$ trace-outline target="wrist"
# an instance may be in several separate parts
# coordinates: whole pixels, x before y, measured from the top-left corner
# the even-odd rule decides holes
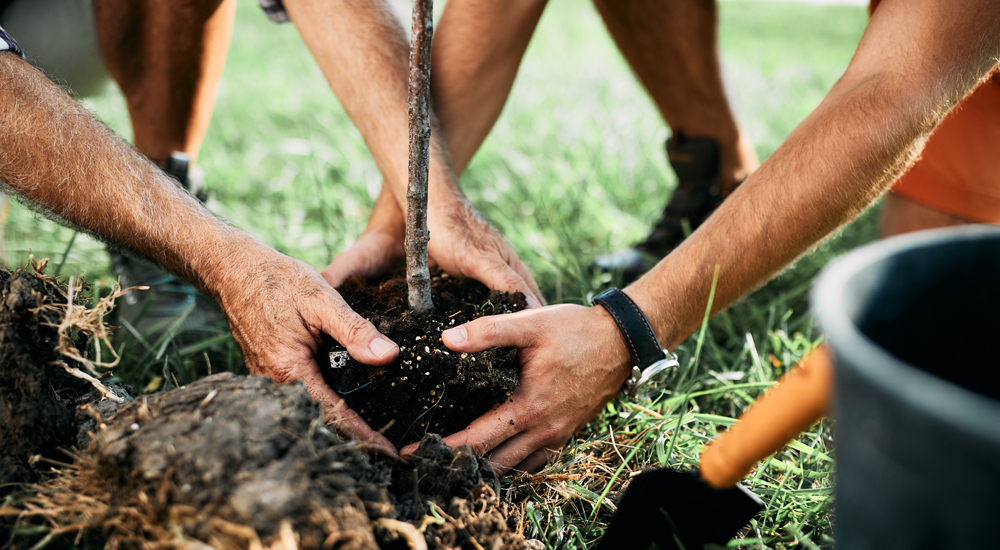
[[[223,226],[211,238],[211,245],[199,245],[199,252],[194,254],[189,264],[203,285],[206,292],[215,298],[224,309],[235,300],[241,299],[238,295],[251,289],[253,279],[260,277],[273,278],[273,274],[267,265],[289,259],[248,234],[234,228]]]
[[[602,344],[599,348],[603,350],[603,355],[598,358],[599,362],[609,367],[614,373],[615,387],[616,391],[626,381],[631,374],[633,364],[624,335],[620,331],[616,323],[608,311],[600,305],[592,305],[587,310],[595,327],[600,327],[597,333],[602,335]]]
[[[625,293],[617,288],[611,287],[594,297],[593,304],[605,310],[614,322],[624,342],[632,365],[626,382],[621,390],[625,397],[634,398],[639,390],[652,380],[668,381],[676,372],[678,365],[676,355],[661,346],[649,322],[640,307]]]

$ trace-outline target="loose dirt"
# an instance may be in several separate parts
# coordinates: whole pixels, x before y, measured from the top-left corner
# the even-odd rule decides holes
[[[266,378],[218,374],[172,391],[142,396],[121,407],[54,367],[52,327],[61,317],[38,304],[57,304],[66,299],[66,289],[50,279],[21,272],[0,274],[3,291],[0,307],[0,398],[3,416],[3,475],[14,491],[0,507],[0,546],[20,549],[42,544],[57,547],[276,548],[399,549],[535,549],[540,543],[519,536],[524,520],[514,507],[497,499],[498,481],[488,464],[464,446],[452,451],[434,435],[424,437],[411,465],[394,466],[372,456],[359,443],[344,441],[321,421],[321,411],[298,382],[281,387]],[[81,339],[77,350],[83,354],[88,348]],[[55,459],[36,458],[47,453],[59,455]]]
[[[384,433],[398,447],[417,441],[426,433],[449,435],[462,429],[495,405],[508,399],[518,384],[519,360],[517,349],[497,348],[471,354],[451,352],[440,340],[442,331],[486,315],[504,314],[526,309],[524,294],[493,291],[472,279],[457,279],[437,271],[432,278],[432,293],[436,311],[426,316],[413,314],[408,308],[405,276],[397,276],[383,280],[350,279],[338,290],[353,309],[370,321],[383,333],[400,346],[400,358],[387,367],[373,367],[356,362],[339,344],[331,341],[318,358],[321,365],[330,364],[323,372],[327,383],[373,428]]]

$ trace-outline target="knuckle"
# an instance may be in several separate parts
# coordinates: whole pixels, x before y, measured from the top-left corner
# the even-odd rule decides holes
[[[469,444],[473,454],[477,456],[483,456],[491,449],[486,442],[480,441],[476,441]]]
[[[362,339],[366,336],[371,326],[370,323],[363,318],[355,314],[347,320],[344,332],[345,343],[361,343]]]
[[[484,322],[482,324],[482,329],[483,335],[488,341],[493,342],[501,339],[505,331],[504,323],[502,321],[490,318],[484,318]]]
[[[557,445],[560,446],[564,442],[563,437],[564,428],[558,424],[548,424],[541,429],[539,433],[539,442],[544,446],[545,446],[558,442]]]

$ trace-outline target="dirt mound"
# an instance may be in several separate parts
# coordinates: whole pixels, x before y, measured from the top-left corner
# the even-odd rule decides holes
[[[352,308],[372,323],[400,346],[400,356],[392,365],[376,368],[356,362],[341,346],[331,341],[318,358],[320,364],[331,366],[323,369],[325,381],[360,415],[375,429],[383,432],[390,441],[399,446],[418,441],[426,433],[449,435],[463,429],[474,420],[508,398],[518,385],[519,357],[515,348],[495,348],[472,354],[450,352],[440,341],[442,331],[483,316],[515,312],[527,308],[524,294],[493,291],[475,280],[453,278],[437,270],[432,277],[432,291],[436,311],[425,315],[416,315],[408,309],[405,275],[367,281],[359,278],[348,279],[338,290]]]
[[[518,519],[508,520],[496,501],[497,478],[483,459],[473,456],[467,447],[453,451],[431,435],[423,441],[412,468],[394,469],[382,461],[372,461],[357,442],[345,442],[323,424],[319,407],[298,383],[280,387],[268,379],[222,373],[170,392],[140,397],[101,425],[86,453],[81,453],[76,466],[27,501],[37,510],[58,512],[59,522],[78,527],[64,535],[68,541],[82,532],[84,540],[114,546],[140,546],[150,542],[171,543],[180,538],[197,540],[217,548],[260,548],[292,539],[298,548],[378,549],[433,548],[533,548],[514,532]],[[14,538],[28,548],[41,536]],[[51,516],[41,512],[20,518],[22,522]]]
[[[40,473],[52,467],[50,461],[64,462],[70,459],[62,450],[86,443],[87,432],[96,424],[91,411],[111,415],[119,405],[114,400],[101,400],[96,409],[80,409],[83,405],[100,400],[101,396],[90,383],[69,373],[73,370],[82,371],[84,366],[56,350],[59,346],[59,326],[64,320],[69,298],[68,288],[54,278],[43,275],[44,261],[37,265],[38,275],[21,270],[14,271],[0,270],[0,443],[0,495],[13,489],[14,484],[32,482],[38,479]],[[82,354],[86,353],[87,338],[79,332],[71,344]],[[127,402],[127,391],[119,388],[118,393]]]
[[[397,467],[370,458],[359,443],[343,441],[323,423],[319,406],[311,401],[301,384],[278,386],[269,379],[220,374],[169,392],[143,396],[130,402],[92,380],[81,379],[84,367],[70,357],[88,361],[87,329],[72,329],[76,337],[66,344],[68,309],[75,292],[45,275],[0,271],[0,442],[0,480],[9,491],[48,473],[44,483],[28,485],[0,505],[0,542],[5,548],[58,547],[198,547],[198,542],[218,548],[459,549],[538,548],[518,535],[522,523],[497,500],[498,481],[487,462],[464,447],[453,451],[432,435],[423,440],[412,465]]]

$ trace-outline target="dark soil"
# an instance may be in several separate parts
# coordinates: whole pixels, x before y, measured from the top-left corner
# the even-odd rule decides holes
[[[359,363],[349,356],[339,344],[332,342],[328,354],[325,348],[321,356],[326,381],[371,427],[384,433],[398,447],[417,441],[426,433],[449,435],[463,429],[474,420],[509,397],[518,384],[519,360],[517,349],[496,348],[472,354],[450,352],[440,341],[442,331],[486,315],[509,313],[526,309],[524,294],[493,291],[473,280],[453,278],[438,272],[432,275],[432,293],[436,310],[428,315],[416,315],[408,309],[405,275],[382,280],[350,279],[338,290],[353,309],[370,321],[383,333],[400,346],[400,358],[387,367],[373,367]]]
[[[538,541],[525,541],[519,534],[523,519],[496,498],[499,482],[486,461],[464,446],[453,451],[432,434],[423,439],[411,465],[396,467],[372,458],[359,443],[343,441],[321,421],[321,412],[299,382],[281,387],[266,378],[219,374],[169,392],[142,396],[119,409],[111,400],[99,400],[89,386],[52,367],[54,340],[47,324],[58,324],[57,308],[39,308],[37,304],[65,301],[65,289],[50,278],[0,272],[3,292],[0,307],[0,402],[4,480],[20,483],[44,477],[38,484],[26,485],[0,503],[0,548],[29,548],[41,543],[50,547],[197,547],[196,540],[216,548],[267,548],[276,542],[294,540],[299,548],[376,549],[418,549],[417,540],[432,549],[540,548]],[[30,459],[48,453],[59,454],[53,461]]]
[[[37,481],[40,473],[51,468],[50,460],[65,462],[70,457],[62,450],[85,444],[87,432],[95,426],[92,414],[80,406],[97,400],[101,397],[88,382],[70,375],[58,363],[64,361],[68,366],[83,369],[81,365],[57,353],[58,330],[68,298],[66,286],[52,278],[19,270],[12,272],[0,269],[0,496],[13,489],[15,484]],[[103,414],[114,413],[118,404],[110,400],[103,400],[95,405]],[[86,338],[78,337],[75,345],[82,351],[86,345]]]

